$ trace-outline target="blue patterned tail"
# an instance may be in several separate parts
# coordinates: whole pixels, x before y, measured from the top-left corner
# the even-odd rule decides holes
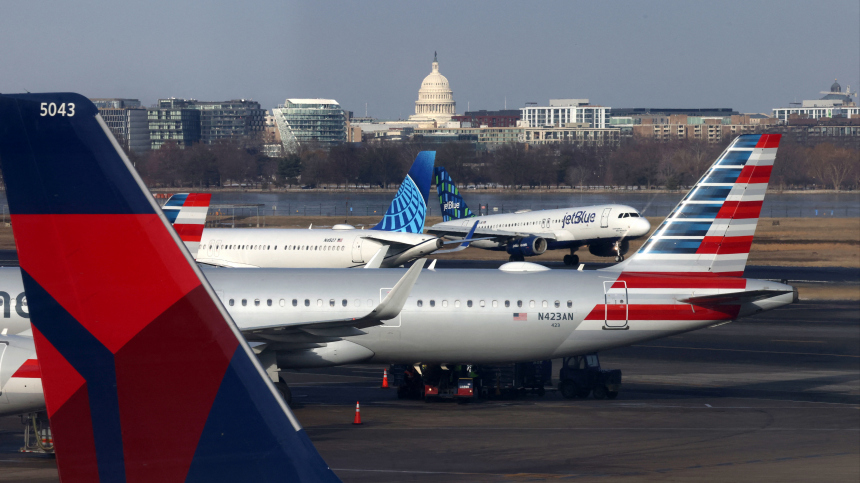
[[[378,230],[413,233],[423,233],[432,174],[435,158],[435,151],[422,151],[417,156],[413,164],[395,196],[384,217],[373,229]]]
[[[443,221],[467,218],[476,216],[467,206],[453,182],[450,176],[444,167],[436,167],[434,170],[434,180],[436,185],[443,217]]]

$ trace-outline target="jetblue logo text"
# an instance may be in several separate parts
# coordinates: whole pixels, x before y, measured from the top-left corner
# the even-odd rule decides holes
[[[456,203],[452,201],[448,201],[443,205],[443,209],[445,210],[456,209],[460,208],[460,203]]]
[[[594,222],[596,217],[596,213],[588,213],[584,211],[579,211],[572,214],[567,214],[562,220],[562,229],[567,225],[583,223],[590,223]]]

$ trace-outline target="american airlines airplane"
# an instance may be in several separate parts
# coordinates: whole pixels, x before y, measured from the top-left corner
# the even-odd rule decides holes
[[[21,275],[28,300],[45,407],[50,422],[60,479],[64,482],[183,481],[274,481],[327,482],[340,481],[321,457],[281,397],[163,213],[136,174],[92,102],[78,94],[0,95],[0,156],[21,267]],[[19,359],[21,346],[3,343],[2,361],[8,351]],[[45,252],[46,244],[58,244],[62,247]],[[119,261],[127,249],[136,256]],[[4,384],[33,377],[10,377]],[[36,372],[25,362],[24,374]]]
[[[570,249],[570,254],[564,256],[564,264],[575,266],[579,264],[579,259],[575,252],[582,246],[588,246],[591,254],[604,257],[613,256],[620,263],[629,249],[629,241],[647,235],[651,227],[649,222],[630,206],[614,204],[535,211],[528,211],[505,214],[484,215],[477,217],[468,207],[444,167],[435,167],[434,175],[443,215],[443,222],[434,225],[428,229],[429,233],[451,238],[464,237],[477,218],[479,222],[475,235],[483,239],[472,241],[472,246],[489,250],[506,251],[510,256],[510,261],[523,261],[526,257],[540,255],[547,250]]]
[[[198,262],[209,265],[238,268],[344,268],[365,266],[376,257],[373,266],[386,268],[399,266],[414,259],[425,256],[442,248],[444,241],[437,237],[423,233],[435,154],[434,150],[419,153],[382,220],[370,230],[357,230],[352,225],[339,224],[330,229],[204,229],[201,234],[202,244],[198,251],[188,246]]]
[[[218,299],[218,314],[231,318],[257,354],[261,365],[286,398],[289,392],[277,374],[279,369],[330,366],[349,363],[458,364],[529,361],[586,354],[709,327],[789,304],[797,300],[793,286],[742,277],[780,139],[779,135],[740,135],[724,152],[634,256],[614,266],[596,271],[555,271],[527,262],[511,262],[496,270],[425,270],[421,259],[407,270],[265,269],[204,269],[206,293]],[[32,94],[0,97],[0,125],[11,126],[12,136],[0,132],[0,147],[16,238],[24,246],[31,244],[38,250],[19,253],[30,312],[36,315],[36,298],[57,307],[73,295],[99,301],[104,306],[85,313],[73,306],[52,315],[100,320],[127,304],[147,299],[146,310],[123,320],[129,334],[150,322],[152,343],[166,345],[179,335],[172,323],[191,309],[166,292],[178,290],[191,298],[191,288],[140,276],[151,266],[179,268],[188,263],[197,274],[191,256],[178,257],[169,240],[182,243],[167,223],[129,222],[129,229],[148,230],[145,237],[133,232],[127,242],[143,255],[132,263],[114,264],[113,240],[101,232],[116,225],[105,222],[102,215],[71,215],[70,219],[32,214],[47,201],[32,201],[24,195],[62,191],[63,195],[50,209],[88,213],[99,212],[89,204],[104,202],[90,193],[104,193],[114,210],[150,210],[142,205],[146,189],[86,98],[71,94]],[[58,119],[35,115],[40,102],[79,103],[79,117]],[[92,263],[104,268],[98,288],[82,294],[76,281]],[[43,251],[43,225],[63,232],[64,244]],[[95,147],[68,151],[53,145],[58,142]],[[70,267],[65,279],[53,274],[52,266]],[[105,340],[111,349],[123,347],[124,338]],[[46,259],[34,273],[29,267],[36,256]],[[43,330],[33,317],[37,347]],[[178,336],[176,344],[197,344]],[[140,247],[151,238],[165,241]],[[176,314],[161,320],[164,309]],[[42,182],[48,187],[36,189],[31,185]]]

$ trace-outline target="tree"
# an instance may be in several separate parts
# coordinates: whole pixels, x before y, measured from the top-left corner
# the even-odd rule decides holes
[[[278,182],[282,184],[288,184],[291,188],[293,184],[298,184],[298,179],[302,172],[302,162],[299,155],[291,152],[284,157],[278,158],[277,165],[277,174]]]

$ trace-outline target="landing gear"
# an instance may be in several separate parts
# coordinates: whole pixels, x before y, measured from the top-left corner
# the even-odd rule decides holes
[[[521,262],[525,260],[525,257],[522,255],[510,255],[509,258],[509,262]]]
[[[626,258],[622,255],[617,255],[616,254],[615,259],[616,262],[620,262],[624,260]]]
[[[290,407],[292,400],[291,390],[283,378],[279,378],[278,382],[274,383],[275,386],[279,391],[286,404]]]
[[[624,260],[624,255],[629,247],[629,243],[625,243],[624,239],[616,241],[613,245],[613,249],[616,253],[615,260],[616,262],[620,262]]]
[[[579,265],[579,259],[575,252],[576,252],[576,248],[570,248],[570,255],[565,255],[563,259],[565,265],[576,267]]]

